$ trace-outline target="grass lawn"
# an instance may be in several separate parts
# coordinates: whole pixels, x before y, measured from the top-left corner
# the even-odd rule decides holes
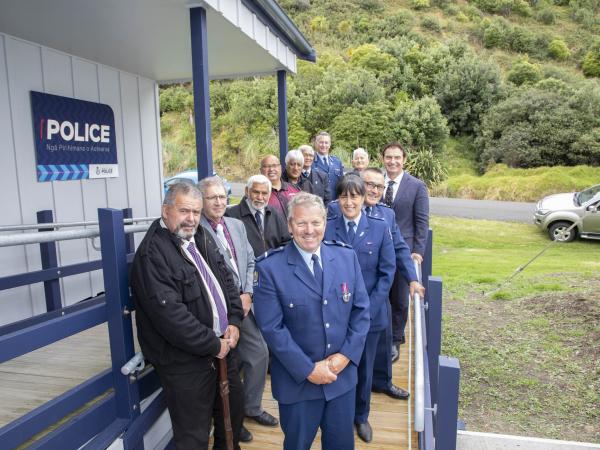
[[[580,241],[569,244],[555,244],[508,284],[501,285],[516,269],[526,263],[549,243],[545,235],[532,225],[440,217],[433,217],[431,223],[434,234],[433,274],[442,276],[444,284],[444,316],[443,353],[460,358],[461,380],[460,417],[466,421],[468,430],[509,433],[570,440],[600,442],[600,293],[600,241]]]

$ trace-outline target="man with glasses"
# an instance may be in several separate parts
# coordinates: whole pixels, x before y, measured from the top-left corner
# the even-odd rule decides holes
[[[243,382],[245,415],[262,425],[274,427],[278,425],[278,420],[264,410],[261,406],[268,366],[268,349],[256,324],[252,309],[253,282],[255,263],[254,251],[248,241],[244,225],[240,220],[224,216],[227,205],[226,189],[221,178],[214,176],[202,180],[199,184],[204,206],[200,223],[213,238],[228,267],[239,290],[244,313],[238,347],[238,354]],[[239,436],[242,443],[252,441],[252,435],[243,425]]]
[[[284,220],[287,218],[287,206],[292,197],[301,191],[299,188],[287,182],[282,180],[282,168],[279,159],[274,155],[267,155],[261,160],[260,167],[261,174],[267,177],[271,183],[271,194],[268,203],[277,213],[281,215]]]

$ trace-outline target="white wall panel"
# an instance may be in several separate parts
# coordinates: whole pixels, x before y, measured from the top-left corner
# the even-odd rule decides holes
[[[5,170],[0,182],[3,194],[0,204],[4,212],[0,224],[9,225],[36,222],[36,211],[51,208],[57,221],[73,221],[96,220],[98,207],[132,208],[135,216],[159,215],[162,195],[162,176],[157,86],[154,81],[75,57],[0,33],[0,134],[3,146],[0,150],[0,164]],[[119,178],[72,181],[38,182],[37,177],[29,92],[33,90],[107,104],[114,110]],[[29,288],[19,288],[0,292],[0,325],[45,312],[44,286],[40,283]],[[39,245],[0,248],[0,276],[41,269]],[[98,271],[90,275],[85,274],[66,278],[61,281],[62,304],[71,304],[103,290],[102,272]],[[100,254],[87,241],[65,241],[59,244],[59,264],[72,264],[100,258]]]

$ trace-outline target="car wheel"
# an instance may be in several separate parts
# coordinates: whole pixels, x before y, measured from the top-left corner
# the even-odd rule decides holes
[[[548,232],[550,239],[562,242],[571,242],[576,238],[577,234],[577,228],[573,227],[571,230],[567,231],[572,224],[571,222],[560,221],[554,223],[549,227]]]

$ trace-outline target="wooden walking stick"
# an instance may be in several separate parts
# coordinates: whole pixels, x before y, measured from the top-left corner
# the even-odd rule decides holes
[[[233,441],[233,432],[231,422],[229,399],[229,385],[227,373],[228,371],[226,358],[218,360],[219,370],[219,380],[220,394],[222,402],[224,423],[226,442],[226,450],[234,450]]]

